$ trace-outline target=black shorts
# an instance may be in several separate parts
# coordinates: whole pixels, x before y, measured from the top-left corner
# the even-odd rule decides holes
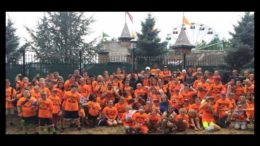
[[[99,115],[95,116],[93,116],[89,114],[88,115],[88,119],[91,120],[97,120],[97,119]]]
[[[39,125],[41,126],[52,125],[53,123],[51,118],[39,118]]]
[[[77,111],[65,111],[64,115],[65,113],[64,118],[67,119],[75,119],[79,118],[79,112]]]
[[[24,122],[24,124],[30,124],[37,125],[38,123],[38,117],[37,116],[34,116],[30,117],[22,117],[22,118]]]

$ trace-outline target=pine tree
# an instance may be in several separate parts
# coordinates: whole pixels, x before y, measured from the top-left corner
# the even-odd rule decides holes
[[[6,55],[7,63],[12,63],[17,62],[17,61],[19,58],[18,48],[19,44],[19,37],[15,34],[16,32],[16,28],[13,27],[14,23],[10,20],[12,19],[8,19],[7,21],[6,30]]]
[[[82,57],[88,62],[92,62],[96,59],[94,57],[96,53],[96,48],[94,45],[96,39],[90,42],[86,42],[85,39],[90,33],[90,29],[89,27],[94,21],[93,17],[85,18],[84,13],[74,12],[49,12],[40,20],[35,31],[31,29],[27,28],[27,29],[31,36],[33,41],[29,43],[31,43],[32,48],[36,53],[38,58],[43,61],[54,60],[61,62],[75,61],[79,62],[79,54],[82,50]]]
[[[157,56],[165,54],[167,51],[167,42],[161,42],[161,40],[158,36],[158,35],[160,31],[155,28],[154,29],[155,23],[155,18],[150,15],[152,14],[148,14],[148,16],[145,21],[141,23],[142,27],[142,29],[141,33],[137,33],[138,37],[137,43],[137,47],[135,51],[135,55],[140,56]]]
[[[232,35],[232,39],[230,40],[231,44],[231,46],[227,51],[227,55],[225,59],[226,63],[232,68],[238,68],[236,69],[245,68],[254,68],[254,14],[250,14],[249,12],[246,12],[244,16],[242,17],[241,21],[239,21],[237,26],[234,26],[234,33],[229,33]]]

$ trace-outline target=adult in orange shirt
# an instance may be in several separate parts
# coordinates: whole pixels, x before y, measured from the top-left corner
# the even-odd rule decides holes
[[[106,105],[102,102],[103,100],[103,98],[101,96],[106,89],[106,87],[103,81],[99,81],[98,80],[97,85],[96,84],[94,89],[93,87],[93,93],[96,94],[97,98],[97,102],[99,102],[102,107]]]
[[[18,114],[22,119],[23,120],[22,123],[23,132],[26,134],[28,132],[28,128],[31,127],[33,127],[35,132],[37,131],[37,129],[36,125],[38,124],[37,113],[36,114],[37,108],[37,99],[31,96],[29,90],[24,90],[23,93],[23,97],[20,98],[17,103]]]
[[[6,100],[5,104],[6,102],[6,120],[10,123],[8,124],[12,125],[15,123],[13,123],[15,108],[16,104],[15,106],[13,103],[16,99],[16,90],[10,86],[10,80],[8,79],[6,79],[6,87],[5,92]]]
[[[219,77],[215,77],[214,80],[214,85],[213,83],[208,92],[211,93],[208,95],[212,95],[210,96],[214,97],[215,100],[217,100],[217,95],[221,93],[222,91],[225,92],[225,88],[222,84],[221,82],[221,78]]]
[[[73,120],[73,124],[75,121],[78,128],[78,130],[81,130],[80,124],[79,111],[79,105],[80,95],[77,90],[77,86],[73,85],[71,87],[71,91],[66,92],[64,95],[64,121],[63,126],[68,121],[72,122]],[[64,129],[65,128],[61,129],[64,130]]]
[[[225,94],[220,94],[221,98],[216,101],[215,106],[216,113],[218,114],[218,119],[216,123],[223,128],[226,128],[228,126],[229,122],[228,120],[231,115],[232,104],[229,99],[227,99]]]
[[[190,105],[189,108],[188,112],[189,120],[191,124],[190,125],[192,128],[193,126],[195,130],[200,130],[202,129],[200,125],[202,124],[200,124],[201,120],[200,122],[199,112],[199,108],[201,104],[200,101],[201,100],[197,97],[196,99],[195,97],[195,103]]]
[[[195,88],[198,92],[197,91],[197,95],[200,99],[201,101],[204,97],[205,99],[206,94],[208,91],[210,86],[209,83],[206,82],[207,78],[208,77],[203,77],[199,80],[201,81],[197,84],[197,88]]]
[[[118,116],[117,120],[118,124],[122,124],[122,117],[125,112],[125,111],[127,104],[124,98],[124,97],[121,96],[118,103],[115,104],[116,109],[117,107],[118,112]]]
[[[148,128],[147,126],[148,116],[144,111],[144,107],[142,106],[140,106],[139,111],[140,112],[136,112],[133,116],[132,119],[134,123],[133,126],[133,127],[137,133],[139,131],[143,134],[147,134],[149,129]]]
[[[38,109],[39,126],[39,133],[41,133],[46,126],[52,130],[53,134],[55,134],[56,133],[54,125],[52,120],[53,108],[53,103],[51,99],[47,98],[47,94],[43,91],[41,91],[41,97],[38,101],[39,111]]]
[[[116,107],[113,106],[113,101],[111,100],[109,101],[108,102],[108,106],[105,107],[102,112],[105,117],[107,120],[108,127],[109,126],[116,126],[117,124],[117,123],[116,119],[118,115],[118,111],[117,111]]]
[[[57,129],[59,121],[60,123],[61,121],[61,117],[62,113],[61,108],[61,100],[59,96],[58,95],[58,89],[54,88],[51,92],[51,96],[47,97],[52,101],[53,105],[52,117],[55,128],[56,129]]]
[[[148,115],[148,128],[149,130],[153,130],[158,131],[159,129],[160,124],[161,126],[161,117],[157,110],[153,109],[153,111],[149,114]]]
[[[88,113],[87,114],[89,124],[92,128],[92,126],[96,126],[97,124],[97,118],[99,117],[101,110],[100,104],[97,101],[96,95],[94,94],[90,94],[89,99],[89,100],[86,105],[88,109]]]
[[[71,75],[68,81],[67,79],[64,84],[64,87],[66,91],[70,90],[71,85],[75,85],[78,86],[78,84],[75,79],[75,76]]]
[[[175,115],[175,121],[177,125],[177,131],[185,131],[188,127],[189,129],[189,118],[187,114],[187,110],[185,108],[181,108],[179,111],[179,113],[176,117]]]
[[[202,120],[203,128],[207,130],[208,131],[219,130],[222,128],[220,127],[216,124],[215,125],[214,113],[215,115],[214,102],[214,97],[208,96],[207,95],[206,100],[203,104],[202,102],[201,105],[199,109],[202,113]]]

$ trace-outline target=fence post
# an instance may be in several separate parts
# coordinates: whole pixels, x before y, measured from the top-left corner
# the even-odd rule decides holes
[[[187,54],[183,53],[183,69],[187,68],[186,67],[186,55]]]
[[[80,50],[79,53],[80,57],[79,55],[80,59],[80,74],[82,74],[82,65],[81,67],[82,63],[82,50]]]
[[[25,55],[25,49],[22,50],[23,60],[23,66],[22,64],[23,69],[22,72],[23,76],[26,76],[25,63],[25,58],[26,60]]]

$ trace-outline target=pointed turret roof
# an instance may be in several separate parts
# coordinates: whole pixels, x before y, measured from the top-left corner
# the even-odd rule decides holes
[[[123,30],[120,37],[119,36],[119,40],[129,40],[129,41],[134,38],[132,37],[131,37],[127,24],[125,23]]]
[[[175,43],[172,47],[173,49],[180,48],[194,48],[195,46],[190,43],[186,34],[185,30],[182,28],[180,33]]]

